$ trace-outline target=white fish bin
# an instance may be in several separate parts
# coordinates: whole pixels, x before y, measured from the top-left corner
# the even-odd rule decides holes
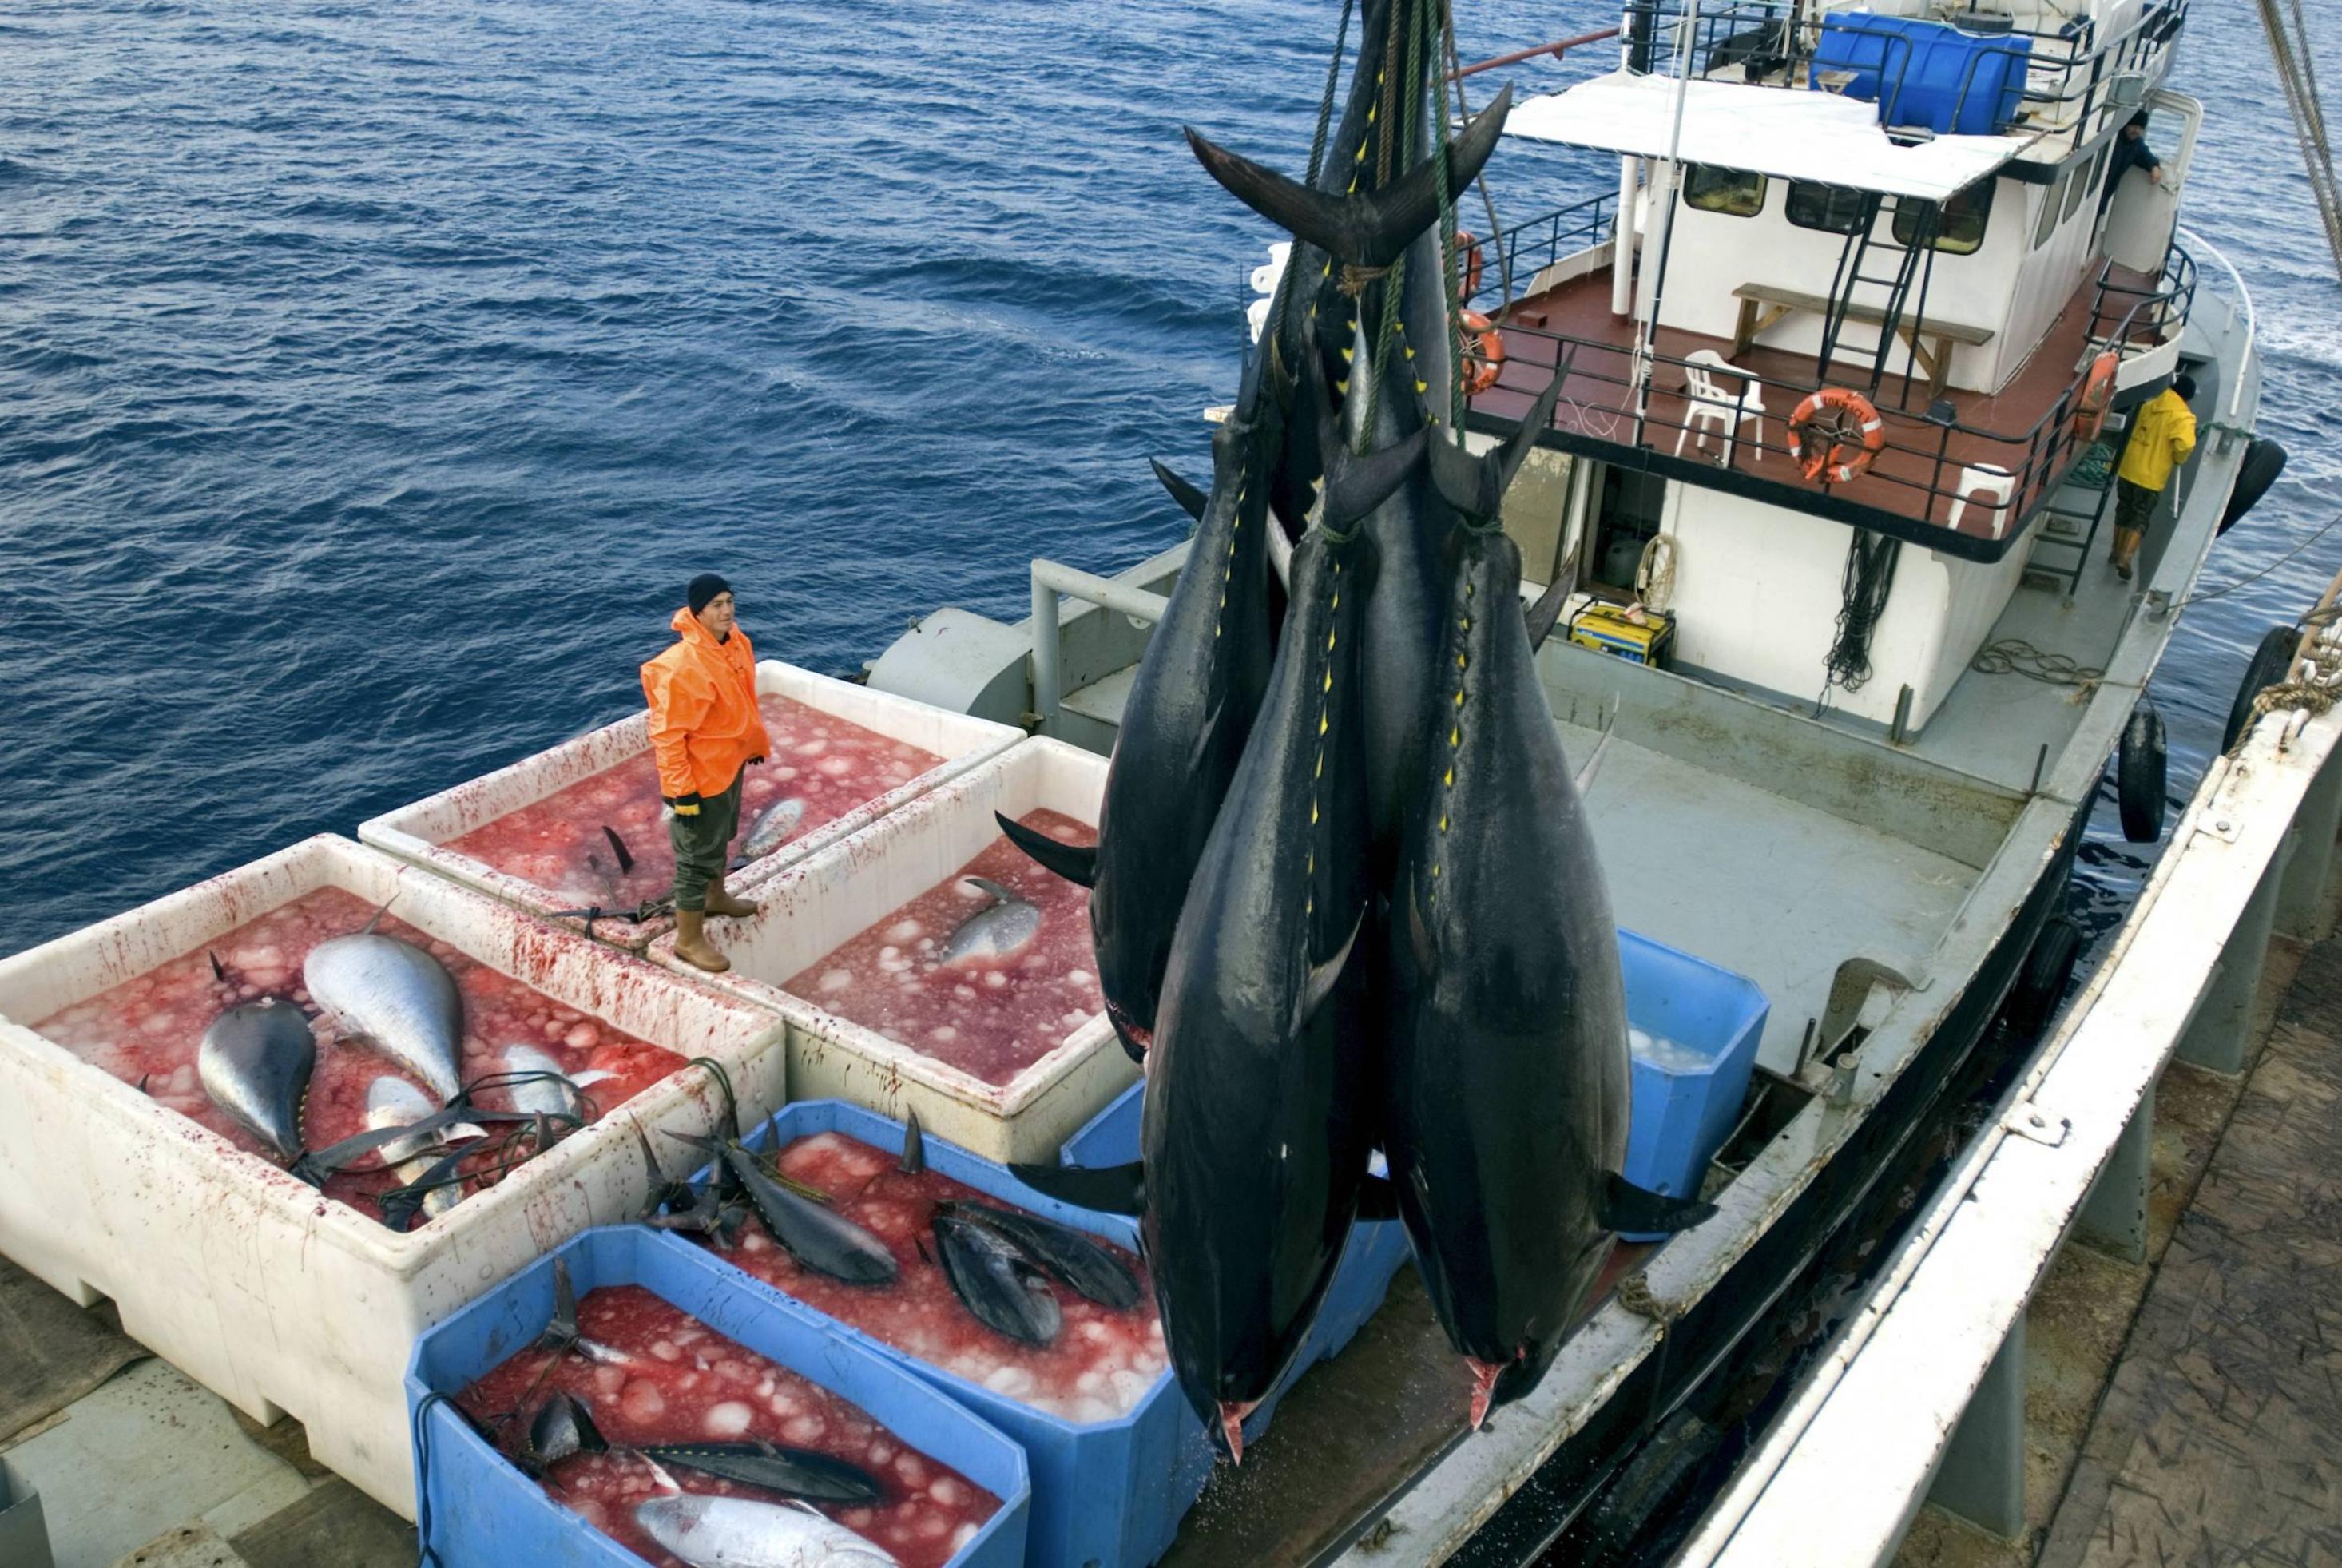
[[[1060,1144],[1138,1076],[1107,1023],[1094,972],[1085,891],[1037,867],[1000,834],[996,811],[1065,837],[1094,836],[1108,764],[1104,758],[1054,740],[1030,739],[861,833],[784,871],[758,887],[759,914],[744,921],[710,923],[711,934],[733,964],[728,974],[703,974],[676,958],[671,934],[653,944],[649,955],[705,983],[778,1010],[788,1021],[791,1099],[836,1098],[899,1120],[916,1112],[926,1130],[994,1162],[1055,1162]],[[1020,942],[1023,916],[965,878],[981,875],[1037,910],[1037,929]],[[1005,952],[984,946],[985,921],[1006,918]],[[976,951],[953,958],[955,939]]]
[[[367,844],[631,953],[674,928],[671,914],[636,918],[646,903],[670,893],[673,864],[643,713],[362,824],[358,837]],[[758,697],[774,745],[766,764],[747,769],[735,858],[743,857],[759,820],[778,810],[772,846],[734,871],[727,884],[737,893],[853,834],[1024,739],[1023,732],[774,661],[757,664]]]
[[[721,1062],[747,1118],[763,1116],[786,1098],[784,1033],[769,1011],[683,983],[660,967],[576,936],[339,837],[324,835],[0,963],[0,1251],[83,1305],[111,1297],[129,1334],[265,1424],[287,1413],[303,1422],[313,1454],[389,1507],[413,1515],[412,1466],[402,1377],[417,1334],[585,1228],[635,1217],[647,1194],[649,1175],[631,1124],[640,1124],[671,1171],[693,1168],[702,1158],[663,1134],[713,1130],[725,1104],[715,1075],[690,1058]],[[467,1031],[492,1027],[473,999],[477,989],[542,1018],[546,1049],[601,1041],[628,1056],[638,1089],[596,1121],[405,1233],[321,1192],[194,1117],[209,1114],[192,1069],[119,1076],[126,1053],[168,1044],[108,1042],[115,997],[173,994],[180,1011],[156,1006],[135,1033],[169,1035],[226,1001],[209,1000],[214,956],[298,1001],[299,963],[252,937],[325,908],[354,927],[384,904],[400,934],[440,945],[463,980]],[[327,1054],[368,1048],[327,1038],[310,1092],[309,1125],[325,1084],[369,1070],[359,1058],[328,1068]],[[678,1058],[664,1076],[655,1046]]]

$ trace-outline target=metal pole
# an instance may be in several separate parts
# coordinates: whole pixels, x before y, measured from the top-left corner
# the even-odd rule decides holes
[[[2110,1255],[2134,1263],[2145,1262],[2156,1089],[2150,1084],[2087,1195],[2077,1223],[2077,1238]]]
[[[2025,1387],[2026,1318],[2019,1314],[1954,1431],[1931,1485],[1928,1500],[1995,1536],[2012,1540],[2024,1533]]]
[[[1045,569],[1054,564],[1036,558],[1031,566],[1033,707],[1036,734],[1048,735],[1054,731],[1060,701],[1060,634],[1056,592],[1045,579]]]
[[[1671,246],[1673,220],[1680,175],[1680,139],[1692,67],[1692,46],[1698,25],[1700,0],[1690,0],[1678,22],[1676,102],[1664,176],[1652,186],[1645,222],[1661,225],[1655,259],[1646,242],[1642,319],[1632,368],[1636,382],[1636,445],[1644,444],[1661,291]]]

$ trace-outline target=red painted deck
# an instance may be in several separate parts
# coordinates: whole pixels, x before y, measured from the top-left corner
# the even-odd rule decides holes
[[[2080,381],[2097,293],[2097,273],[2086,277],[2017,377],[1995,394],[1954,388],[1944,394],[1957,413],[1949,429],[1922,417],[1931,399],[1926,386],[1890,374],[1877,396],[1886,444],[1867,472],[1847,483],[1828,486],[1804,478],[1787,448],[1789,414],[1819,381],[1814,356],[1756,345],[1734,357],[1730,341],[1662,327],[1640,445],[1672,456],[1688,406],[1680,359],[1706,348],[1760,379],[1765,410],[1760,442],[1756,423],[1745,424],[1730,445],[1729,466],[1741,474],[1785,487],[1784,503],[1794,504],[1797,494],[1823,495],[1934,527],[1948,527],[1963,468],[1989,464],[2018,477],[2007,507],[1979,491],[1962,510],[1957,532],[1979,541],[1998,538],[2049,493],[2084,448],[2062,415]],[[1475,413],[1516,421],[1525,414],[1566,352],[1570,369],[1554,420],[1556,429],[1621,444],[1636,444],[1631,365],[1635,323],[1610,312],[1610,273],[1607,267],[1515,303],[1499,319],[1507,357],[1496,386],[1472,400]],[[1703,434],[1714,462],[1725,464],[1726,444],[1709,423],[1694,427],[1682,455],[1695,458]],[[1829,384],[1860,388],[1868,383],[1868,366],[1839,359]],[[2154,281],[2116,268],[2117,285],[2151,291]],[[1739,391],[1740,378],[1717,376],[1726,393]]]

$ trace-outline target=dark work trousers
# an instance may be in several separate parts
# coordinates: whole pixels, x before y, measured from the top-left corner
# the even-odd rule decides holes
[[[703,912],[708,885],[725,874],[729,845],[736,830],[746,769],[721,794],[704,798],[700,811],[694,815],[675,814],[668,826],[676,861],[675,902],[678,911]]]

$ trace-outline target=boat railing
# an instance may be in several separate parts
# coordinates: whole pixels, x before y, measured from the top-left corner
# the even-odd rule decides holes
[[[1033,722],[1035,734],[1046,735],[1055,732],[1063,699],[1063,652],[1059,596],[1066,595],[1147,624],[1159,623],[1168,607],[1166,596],[1037,557],[1031,562],[1031,599]]]
[[[2023,72],[2019,129],[2031,128],[2028,145],[2077,149],[2097,134],[2109,114],[2133,110],[2167,57],[2170,45],[2186,21],[2189,0],[2152,0],[2118,30],[2105,31],[2093,17],[2071,17],[2054,28],[2010,26],[1970,52],[1954,95],[1954,125],[1990,63],[2015,56]],[[1814,6],[1803,0],[1746,0],[1718,8],[1701,7],[1695,20],[1678,5],[1655,7],[1648,64],[1655,74],[1674,75],[1680,58],[1702,80],[1734,72],[1747,85],[1809,89],[1825,31],[1876,40],[1877,98],[1885,125],[1905,93],[1915,54],[1901,16]]]
[[[1467,306],[1490,297],[1501,304],[1507,284],[1514,297],[1533,293],[1532,281],[1556,263],[1609,243],[1616,219],[1616,194],[1606,191],[1500,229],[1486,250],[1495,254],[1483,264],[1478,288],[1466,290],[1463,301]]]
[[[1861,521],[1898,532],[1897,524],[1946,528],[1956,503],[1965,501],[1995,540],[2011,535],[2047,501],[2096,437],[2077,415],[2088,371],[2087,365],[2022,430],[1995,430],[1964,422],[1949,399],[1938,399],[1921,413],[1878,404],[1881,444],[1849,494],[1825,471],[1808,478],[1789,449],[1790,414],[1826,384],[1777,376],[1663,353],[1648,352],[1648,384],[1637,384],[1636,350],[1630,345],[1554,330],[1518,315],[1499,319],[1510,367],[1498,385],[1518,397],[1543,391],[1545,361],[1566,366],[1566,382],[1554,419],[1556,430],[1596,445],[1622,445],[1679,463],[1703,434],[1738,488],[1762,484],[1837,500],[1877,516]],[[1693,372],[1718,380],[1728,396],[1739,383],[1759,388],[1763,434],[1694,416],[1701,403],[1686,391]],[[2115,330],[2168,306],[2165,294],[2133,301]],[[1541,353],[1529,342],[1539,338],[1551,346]],[[1978,488],[1996,493],[1980,501]]]
[[[2097,284],[2088,333],[2091,343],[2114,347],[2127,355],[2146,352],[2177,339],[2191,311],[2197,283],[2197,268],[2192,257],[2175,242],[2169,247],[2158,283],[2144,286],[2117,278],[2110,263],[2102,266]]]

